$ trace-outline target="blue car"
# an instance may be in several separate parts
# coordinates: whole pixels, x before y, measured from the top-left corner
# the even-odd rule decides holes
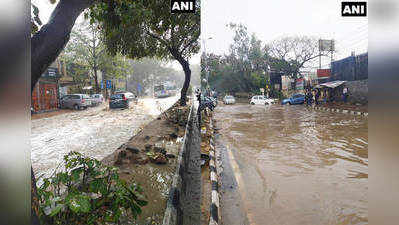
[[[282,101],[282,105],[287,104],[291,105],[298,104],[303,104],[305,101],[305,95],[303,94],[295,94],[293,95],[292,96],[292,97],[285,99]]]

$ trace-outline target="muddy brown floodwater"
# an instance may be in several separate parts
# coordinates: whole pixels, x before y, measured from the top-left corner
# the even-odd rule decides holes
[[[215,111],[216,126],[220,128],[216,146],[222,153],[224,183],[221,188],[222,220],[225,225],[246,224],[289,225],[310,224],[314,225],[339,224],[368,224],[367,194],[368,190],[368,127],[367,118],[358,116],[326,112],[314,111],[301,105],[295,106],[283,106],[279,105],[265,106],[251,106],[247,104],[225,105],[220,104]],[[246,218],[240,218],[236,215],[241,215]]]

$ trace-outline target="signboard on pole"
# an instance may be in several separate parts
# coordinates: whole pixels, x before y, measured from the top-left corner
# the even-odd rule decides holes
[[[107,89],[111,89],[112,84],[111,86],[111,80],[106,80],[106,87]]]
[[[304,88],[304,79],[302,78],[298,79],[296,81],[296,90],[303,90]]]
[[[324,40],[320,39],[319,42],[319,51],[335,51],[335,47],[334,40]]]
[[[140,83],[137,83],[137,89],[138,93],[141,93],[142,88]]]

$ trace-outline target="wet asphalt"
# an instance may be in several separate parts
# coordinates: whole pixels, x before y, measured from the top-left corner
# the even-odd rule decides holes
[[[71,151],[77,151],[100,160],[111,153],[137,133],[141,127],[142,127],[171,106],[178,100],[179,96],[173,96],[173,97],[156,99],[152,98],[141,98],[137,104],[132,103],[129,109],[109,109],[107,102],[99,106],[63,114],[47,118],[32,120],[31,125],[31,160],[34,171],[37,177],[46,176],[50,175],[55,168],[62,162],[62,156]]]
[[[222,224],[229,225],[260,224],[294,224],[368,224],[367,194],[368,188],[368,129],[367,118],[359,116],[316,111],[302,105],[290,106],[273,105],[269,106],[254,106],[239,103],[234,105],[226,105],[220,104],[215,110],[214,116],[218,130],[216,137],[216,148],[219,152],[222,165],[221,178],[221,210]]]

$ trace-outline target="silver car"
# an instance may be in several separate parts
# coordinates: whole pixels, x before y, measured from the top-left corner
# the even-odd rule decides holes
[[[71,95],[66,95],[61,98],[60,103],[60,107],[62,108],[66,108],[78,110],[81,109],[85,109],[90,106],[91,106],[91,99],[89,95],[83,94],[69,94]]]
[[[91,100],[92,106],[96,106],[103,103],[104,99],[102,94],[95,94],[91,95]]]

